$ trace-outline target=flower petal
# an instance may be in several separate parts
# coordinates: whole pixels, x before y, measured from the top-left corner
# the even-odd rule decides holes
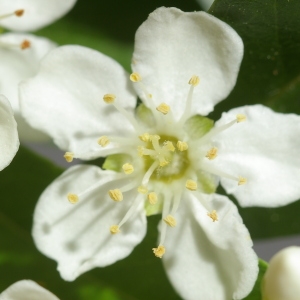
[[[103,267],[111,264],[129,255],[135,246],[144,238],[146,231],[146,220],[142,200],[139,206],[135,208],[134,214],[131,219],[122,226],[120,234],[112,235],[109,227],[119,223],[126,213],[131,205],[130,201],[133,197],[131,192],[124,193],[124,201],[117,203],[111,200],[108,195],[108,190],[119,188],[120,182],[115,181],[119,174],[103,170],[94,166],[81,165],[72,167],[67,170],[48,187],[41,196],[35,210],[34,217],[33,237],[38,248],[41,252],[58,262],[58,269],[65,280],[72,281],[81,274],[95,267]],[[69,203],[67,199],[67,193],[74,193],[79,194],[79,200],[76,204]],[[99,187],[81,196],[80,194],[95,184]]]
[[[261,105],[256,105],[236,108],[222,115],[221,119],[215,124],[217,126],[235,119],[236,115],[240,113],[246,115],[247,121],[235,125],[218,135],[215,139],[219,149],[219,155],[214,162],[219,169],[225,170],[233,175],[247,178],[247,183],[239,187],[235,181],[222,178],[221,182],[227,192],[233,194],[242,206],[257,206],[274,207],[290,203],[300,198],[300,191],[299,187],[300,177],[300,158],[299,154],[300,148],[300,117],[293,114],[287,114],[275,113],[270,109]]]
[[[28,34],[8,33],[0,35],[0,43],[15,45],[21,45],[22,42],[26,40],[30,42],[30,47],[23,50],[19,47],[0,47],[0,61],[1,65],[0,74],[0,80],[1,92],[6,95],[11,102],[15,115],[19,127],[18,127],[20,139],[26,141],[38,141],[47,140],[47,138],[44,134],[28,125],[22,117],[20,113],[18,94],[18,85],[20,81],[33,76],[37,72],[40,60],[51,50],[55,48],[57,45],[48,39]]]
[[[178,227],[169,230],[166,240],[166,253],[163,258],[163,262],[167,273],[175,288],[184,299],[205,299],[210,300],[221,299],[242,299],[251,291],[255,282],[258,272],[258,264],[257,257],[252,248],[252,242],[248,231],[242,221],[234,204],[226,197],[214,194],[210,196],[204,194],[201,200],[193,196],[186,197],[178,211]],[[212,210],[216,210],[218,217],[218,221],[214,222],[206,214]]]
[[[24,9],[24,14],[20,17],[12,16],[8,18],[4,19],[0,21],[0,25],[8,29],[18,31],[30,31],[39,29],[51,23],[60,18],[68,12],[75,4],[77,0],[48,0],[44,1],[36,0],[1,0],[0,5],[0,11],[2,15],[14,12],[14,11]]]
[[[20,84],[20,93],[22,114],[31,125],[44,131],[54,138],[54,142],[61,148],[67,151],[71,151],[86,159],[93,158],[93,154],[101,148],[97,143],[97,139],[103,135],[126,136],[132,129],[131,124],[112,106],[104,102],[102,98],[106,94],[114,94],[118,97],[114,100],[127,109],[128,113],[132,115],[136,104],[136,99],[126,72],[119,64],[110,58],[96,51],[80,46],[66,46],[57,48],[48,54],[42,62],[38,75]]]
[[[192,108],[193,114],[206,115],[213,110],[215,104],[227,97],[235,84],[243,54],[243,44],[241,39],[235,31],[225,23],[214,17],[204,12],[193,12],[185,13],[178,9],[161,7],[153,12],[137,31],[135,39],[135,47],[132,66],[133,70],[141,75],[144,85],[148,88],[148,92],[152,94],[154,102],[159,105],[162,101],[170,105],[177,120],[184,110],[189,88],[188,81],[194,75],[200,76],[200,84],[194,90]],[[139,91],[140,98],[145,99],[143,93]]]
[[[40,299],[47,300],[59,300],[56,296],[33,281],[29,280],[22,280],[15,283],[10,286],[0,294],[0,300],[42,300]]]
[[[14,118],[12,109],[7,99],[2,95],[0,95],[0,150],[0,171],[4,169],[8,165],[9,165],[16,153],[19,147],[19,141],[17,128],[17,124]]]

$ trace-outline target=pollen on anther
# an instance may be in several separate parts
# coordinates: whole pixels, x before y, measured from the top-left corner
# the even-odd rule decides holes
[[[106,104],[111,104],[115,101],[116,97],[116,95],[112,94],[105,94],[103,97],[104,102],[108,103]]]
[[[138,192],[142,194],[147,194],[148,190],[145,186],[139,186],[137,189]]]
[[[163,167],[169,164],[169,161],[168,161],[164,159],[159,162],[160,167]]]
[[[105,147],[110,143],[110,141],[108,137],[107,136],[103,136],[99,138],[98,141],[97,141],[100,146]]]
[[[188,83],[191,85],[195,86],[194,87],[198,85],[200,81],[199,77],[195,75],[193,75],[189,81]]]
[[[14,13],[17,17],[21,17],[24,13],[24,9],[18,9],[20,10],[16,10]]]
[[[247,183],[247,179],[243,177],[239,177],[238,180],[238,185],[243,185]]]
[[[215,147],[213,147],[207,152],[206,157],[210,160],[212,160],[216,158],[217,157],[218,149]]]
[[[110,233],[112,234],[116,234],[120,232],[120,229],[118,225],[112,225],[110,228]]]
[[[133,82],[137,82],[141,81],[142,78],[141,77],[139,73],[134,72],[134,74],[133,72],[130,76],[130,80]]]
[[[161,257],[165,254],[166,250],[164,246],[162,245],[160,245],[156,248],[152,248],[152,250],[155,256],[159,258],[163,258]]]
[[[76,204],[79,200],[79,199],[78,195],[72,193],[68,193],[67,197],[68,201],[72,204]]]
[[[170,106],[165,103],[161,103],[160,105],[156,107],[156,110],[160,112],[165,115],[168,114],[169,110],[170,112]]]
[[[163,219],[165,223],[171,227],[175,227],[176,225],[176,219],[171,215],[166,216],[164,219]]]
[[[178,141],[176,145],[179,151],[186,151],[188,149],[188,145],[187,143],[182,141]]]
[[[212,219],[213,222],[218,221],[218,216],[216,210],[211,211],[213,212],[208,212],[207,215],[208,216]]]
[[[123,170],[125,174],[130,174],[134,172],[134,168],[133,165],[129,164],[130,163],[125,163],[122,167]]]
[[[237,123],[243,122],[246,121],[246,116],[243,114],[238,114],[237,113],[236,118]]]
[[[171,141],[167,141],[164,143],[164,147],[169,151],[174,152],[175,150],[175,148],[172,142]]]
[[[117,202],[119,202],[123,200],[123,196],[122,192],[118,189],[113,189],[115,190],[109,190],[109,192],[108,193],[111,199]]]
[[[189,190],[192,191],[196,191],[197,189],[197,182],[193,180],[189,179],[186,181],[186,183],[185,187]]]
[[[30,41],[26,40],[25,40],[20,44],[20,48],[23,50],[24,50],[30,47],[31,45]]]
[[[157,202],[157,198],[158,200],[157,194],[155,192],[151,192],[150,194],[149,192],[147,199],[148,197],[148,200],[151,205],[155,205]]]
[[[137,150],[138,152],[138,154],[141,158],[144,154],[144,150],[145,148],[141,146],[138,146]]]
[[[139,136],[139,139],[144,142],[148,142],[150,139],[150,134],[148,133],[143,133],[143,134]]]
[[[70,152],[66,152],[64,155],[65,160],[70,163],[71,162],[72,162],[74,157],[74,153]]]

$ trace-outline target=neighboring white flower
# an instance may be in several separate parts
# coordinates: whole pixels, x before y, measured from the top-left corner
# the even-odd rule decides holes
[[[262,288],[263,300],[298,300],[300,293],[300,247],[292,246],[279,251],[276,255],[271,258],[268,268],[264,276],[262,284]]]
[[[158,243],[153,249],[155,255],[162,258],[167,274],[178,292],[184,299],[241,299],[251,291],[258,272],[257,258],[252,249],[252,242],[235,206],[227,197],[215,194],[219,176],[226,191],[234,194],[242,205],[274,206],[287,203],[299,198],[300,161],[299,154],[300,117],[293,115],[277,114],[260,105],[241,107],[224,114],[214,128],[211,120],[196,114],[207,115],[215,105],[229,94],[235,84],[243,52],[243,44],[236,32],[225,23],[203,12],[185,13],[175,8],[161,8],[153,12],[137,31],[130,78],[143,104],[136,109],[136,98],[129,76],[117,62],[95,51],[79,46],[58,47],[46,56],[37,75],[20,85],[22,113],[30,124],[48,133],[59,147],[68,151],[65,156],[68,162],[74,158],[91,159],[109,155],[104,164],[105,171],[95,166],[85,165],[71,167],[49,186],[41,196],[35,210],[33,234],[37,247],[46,255],[58,261],[58,269],[65,280],[73,280],[81,274],[97,266],[103,267],[126,257],[145,236],[147,215],[163,212]]]
[[[0,95],[0,171],[4,169],[8,165],[9,165],[18,150],[19,146],[19,141],[16,122],[14,118],[12,109],[7,99],[2,95]]]
[[[0,294],[0,300],[59,300],[56,296],[33,281],[29,280],[22,280],[15,283],[10,286]]]

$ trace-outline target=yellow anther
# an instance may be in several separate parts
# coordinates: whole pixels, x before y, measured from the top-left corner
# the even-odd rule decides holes
[[[20,10],[16,10],[14,13],[17,17],[21,17],[24,13],[24,9],[18,9]]]
[[[218,149],[215,147],[212,148],[207,152],[206,157],[210,160],[212,160],[216,158],[217,157]]]
[[[175,227],[176,225],[176,219],[171,215],[166,216],[164,219],[163,219],[167,225],[169,225],[171,227]]]
[[[144,186],[139,186],[137,189],[138,192],[142,194],[144,194],[148,193],[148,189]]]
[[[123,170],[125,174],[130,174],[134,172],[134,168],[133,165],[129,164],[130,163],[125,163],[122,167]]]
[[[99,138],[98,141],[97,141],[100,146],[105,147],[110,143],[110,141],[108,137],[107,136],[103,136]]]
[[[209,211],[207,214],[212,220],[213,222],[218,221],[218,216],[216,210],[214,210],[210,213]]]
[[[151,205],[155,205],[157,202],[157,198],[158,200],[157,194],[154,192],[152,192],[148,194],[148,200]]]
[[[110,104],[114,102],[116,98],[117,97],[113,94],[105,94],[103,97],[104,102],[107,102],[105,103]]]
[[[78,195],[72,193],[68,193],[67,198],[70,203],[75,204],[79,201],[79,199]]]
[[[238,185],[243,185],[247,183],[247,179],[243,177],[239,177],[238,180],[239,178],[238,183]]]
[[[130,80],[133,82],[138,82],[142,80],[142,78],[139,73],[134,72],[134,74],[133,72],[130,76]]]
[[[149,133],[145,133],[141,135],[140,134],[139,139],[144,142],[148,142],[150,139],[150,134]]]
[[[236,118],[237,123],[246,121],[246,116],[243,114],[238,114],[237,113]]]
[[[122,192],[118,189],[113,189],[115,190],[109,190],[109,192],[108,193],[111,199],[117,202],[119,202],[123,200],[123,196]]]
[[[168,114],[169,110],[170,112],[170,106],[164,103],[161,103],[157,108],[156,106],[156,110],[160,112],[165,115]]]
[[[110,233],[112,234],[116,234],[120,232],[120,229],[118,225],[112,225],[110,228]]]
[[[30,47],[31,45],[30,41],[26,40],[25,40],[20,44],[20,48],[23,50],[24,50]]]
[[[150,141],[159,140],[160,140],[160,136],[158,135],[149,135],[149,137]]]
[[[191,85],[195,86],[194,87],[198,85],[200,81],[199,77],[195,75],[193,75],[189,81],[188,83]]]
[[[71,162],[72,162],[74,157],[74,153],[70,152],[66,152],[64,155],[65,160],[70,163]]]
[[[166,160],[164,159],[162,160],[161,160],[159,164],[161,168],[162,167],[163,167],[169,164],[170,163]]]
[[[165,148],[169,151],[174,152],[175,150],[175,148],[172,142],[170,141],[166,141],[164,144],[164,148]]]
[[[190,179],[186,181],[186,185],[185,186],[188,190],[192,191],[196,191],[197,189],[197,182],[193,180]]]
[[[155,256],[159,258],[163,258],[161,257],[165,254],[166,250],[164,246],[162,245],[160,245],[156,248],[152,248],[152,250]]]
[[[186,151],[188,148],[188,144],[186,142],[178,141],[176,147],[177,145],[178,150],[181,151]]]
[[[144,149],[146,149],[142,146],[138,146],[137,152],[138,150],[138,154],[141,158],[144,154]]]
[[[152,94],[148,94],[148,96],[151,100],[153,96]]]

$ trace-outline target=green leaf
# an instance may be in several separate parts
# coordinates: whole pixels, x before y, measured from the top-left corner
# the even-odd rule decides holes
[[[126,154],[112,154],[114,155],[109,155],[105,160],[103,164],[102,168],[106,170],[110,170],[118,172],[120,172],[122,171],[122,167],[125,163],[129,163],[131,160],[130,156]]]

